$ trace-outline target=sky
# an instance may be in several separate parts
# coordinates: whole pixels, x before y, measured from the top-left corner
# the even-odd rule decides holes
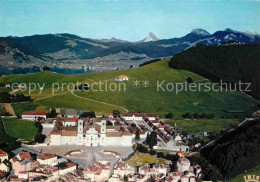
[[[69,33],[78,35],[87,38],[109,38],[114,37],[125,40],[133,41],[137,41],[146,37],[149,32],[153,32],[158,38],[163,39],[183,36],[190,32],[193,28],[202,28],[211,33],[228,28],[241,31],[260,32],[260,1],[248,0],[153,0],[73,0],[0,0],[0,36],[25,36],[37,34],[58,33]]]

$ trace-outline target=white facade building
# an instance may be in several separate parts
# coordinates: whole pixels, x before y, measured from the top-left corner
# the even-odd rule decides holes
[[[125,175],[134,174],[135,172],[135,168],[128,164],[121,161],[117,162],[114,166],[114,174],[120,176],[120,177],[122,180]]]
[[[56,165],[55,161],[57,160],[57,156],[53,155],[54,154],[50,154],[46,153],[48,154],[43,154],[39,156],[37,156],[37,160],[39,163],[40,164],[53,166]]]
[[[39,119],[37,118],[42,118],[46,119],[46,112],[34,111],[26,111],[22,113],[22,119],[27,120],[35,121]]]
[[[189,171],[190,163],[190,162],[187,158],[183,157],[184,158],[180,158],[177,162],[178,172],[182,172]]]
[[[97,146],[132,146],[132,135],[128,130],[124,130],[120,129],[120,127],[113,126],[112,128],[107,129],[106,126],[106,118],[104,117],[103,116],[100,123],[95,123],[90,120],[88,121],[83,121],[83,119],[79,119],[78,121],[78,125],[75,127],[64,127],[62,126],[58,127],[54,127],[54,129],[51,133],[50,140],[50,145],[74,145]]]
[[[155,121],[158,117],[158,115],[157,114],[149,113],[124,113],[120,115],[122,116],[121,117],[126,120],[129,121],[134,121],[132,120],[139,121],[140,121],[144,119],[147,119],[151,121]]]

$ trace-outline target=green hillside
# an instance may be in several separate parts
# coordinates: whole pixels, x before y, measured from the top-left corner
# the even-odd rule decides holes
[[[36,134],[38,130],[35,126],[35,123],[30,121],[21,120],[15,119],[4,119],[4,123],[6,128],[6,131],[8,135],[15,138],[19,138],[23,139],[27,141],[31,141],[34,137]]]
[[[17,114],[25,110],[32,110],[41,105],[49,107],[57,107],[81,109],[91,111],[91,110],[106,113],[112,112],[115,109],[121,112],[154,112],[162,116],[169,112],[173,113],[175,119],[187,112],[194,113],[213,113],[217,118],[225,114],[223,110],[237,110],[245,112],[253,112],[257,107],[258,101],[243,93],[233,92],[193,91],[184,91],[177,93],[174,91],[165,91],[161,90],[157,91],[156,82],[160,83],[165,80],[164,89],[167,83],[183,83],[190,76],[196,84],[205,83],[211,84],[208,80],[198,75],[188,71],[182,70],[176,70],[168,67],[169,60],[165,60],[134,69],[98,73],[74,75],[63,75],[49,72],[45,72],[23,75],[13,75],[0,78],[0,82],[23,83],[29,84],[31,82],[43,84],[46,83],[42,93],[38,94],[40,90],[38,89],[30,94],[34,101],[29,103],[12,104]],[[74,83],[78,82],[91,84],[100,81],[109,85],[110,83],[120,84],[114,79],[122,74],[126,75],[131,79],[126,83],[126,90],[116,91],[75,91],[73,95],[65,86],[63,92],[61,89],[53,94],[51,87],[53,82],[62,83]],[[143,81],[149,81],[149,86],[144,88]],[[134,86],[134,80],[140,80],[138,87]],[[100,88],[105,89],[105,85]],[[24,94],[29,94],[27,90]],[[98,88],[95,85],[94,89]],[[202,91],[205,86],[202,86]]]

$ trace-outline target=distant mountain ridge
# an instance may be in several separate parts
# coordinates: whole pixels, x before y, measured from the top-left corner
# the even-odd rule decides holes
[[[191,32],[184,36],[179,38],[163,39],[159,40],[153,33],[149,33],[147,37],[141,41],[137,42],[130,42],[114,38],[97,40],[88,38],[83,38],[79,36],[65,33],[61,34],[54,34],[36,35],[21,37],[15,37],[11,36],[7,37],[0,37],[0,68],[27,67],[47,65],[52,67],[56,65],[63,65],[64,67],[75,64],[81,65],[85,65],[91,62],[91,60],[99,61],[99,68],[104,67],[104,61],[106,65],[113,65],[112,69],[119,67],[123,69],[125,68],[129,68],[129,64],[136,66],[148,60],[160,58],[170,57],[182,51],[199,44],[212,45],[220,45],[232,41],[242,44],[260,44],[260,38],[259,34],[237,31],[231,29],[227,29],[222,31],[218,31],[212,34],[202,29],[194,29]]]

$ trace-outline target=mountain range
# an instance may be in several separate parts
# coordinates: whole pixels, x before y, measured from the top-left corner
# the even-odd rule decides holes
[[[101,70],[104,68],[115,69],[121,68],[119,69],[129,68],[129,65],[137,66],[142,63],[148,60],[161,58],[170,57],[182,51],[199,44],[212,45],[220,45],[232,41],[241,44],[260,44],[260,34],[254,33],[236,31],[228,28],[211,34],[205,30],[201,29],[195,29],[183,37],[167,39],[158,39],[151,31],[146,38],[137,42],[130,42],[114,38],[108,39],[97,39],[83,38],[79,36],[65,33],[61,34],[54,34],[36,35],[20,37],[9,36],[7,37],[0,37],[0,67],[4,68],[25,67],[40,66],[47,65],[51,67],[56,66],[64,67],[87,66]]]

